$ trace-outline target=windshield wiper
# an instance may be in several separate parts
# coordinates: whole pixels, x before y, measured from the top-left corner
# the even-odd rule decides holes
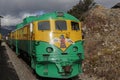
[[[61,26],[60,28],[59,24],[55,24],[57,25],[57,29],[62,31]]]

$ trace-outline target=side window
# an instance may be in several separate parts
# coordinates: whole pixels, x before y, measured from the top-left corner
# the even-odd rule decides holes
[[[59,20],[55,21],[55,24],[56,30],[67,30],[67,26],[66,21],[62,20]]]
[[[71,22],[71,26],[72,30],[80,30],[79,25],[79,23],[75,22]]]
[[[38,30],[50,30],[50,22],[49,21],[45,21],[43,22],[39,22],[38,25]]]

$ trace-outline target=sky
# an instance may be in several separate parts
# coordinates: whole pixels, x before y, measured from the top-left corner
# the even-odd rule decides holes
[[[80,1],[78,0],[0,0],[0,15],[4,17],[3,19],[2,17],[2,26],[13,26],[23,21],[21,20],[26,17],[31,16],[40,15],[48,12],[59,11],[68,11],[70,9]],[[116,3],[120,2],[120,0],[95,0],[95,2],[104,6],[108,8],[109,8],[116,4]]]

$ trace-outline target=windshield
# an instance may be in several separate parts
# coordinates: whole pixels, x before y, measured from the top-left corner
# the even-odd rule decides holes
[[[72,31],[73,30],[80,30],[79,25],[79,23],[75,22],[71,22]]]
[[[55,21],[55,24],[56,30],[67,30],[67,28],[66,21],[62,20],[59,20]]]
[[[49,21],[45,21],[43,22],[39,22],[38,25],[38,30],[50,30],[50,22]]]

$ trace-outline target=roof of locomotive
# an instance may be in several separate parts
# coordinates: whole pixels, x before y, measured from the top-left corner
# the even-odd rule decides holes
[[[26,25],[34,21],[44,20],[48,20],[52,19],[57,20],[70,20],[74,21],[79,22],[79,20],[73,16],[67,13],[63,12],[51,12],[53,13],[49,13],[38,16],[31,16],[24,18],[23,22],[17,25],[16,28],[18,29],[24,26],[25,25]]]
[[[37,20],[45,20],[56,19],[54,20],[60,19],[67,20],[71,20],[79,22],[79,20],[73,16],[67,13],[63,12],[54,12],[50,13],[44,14],[42,16],[38,16]]]

